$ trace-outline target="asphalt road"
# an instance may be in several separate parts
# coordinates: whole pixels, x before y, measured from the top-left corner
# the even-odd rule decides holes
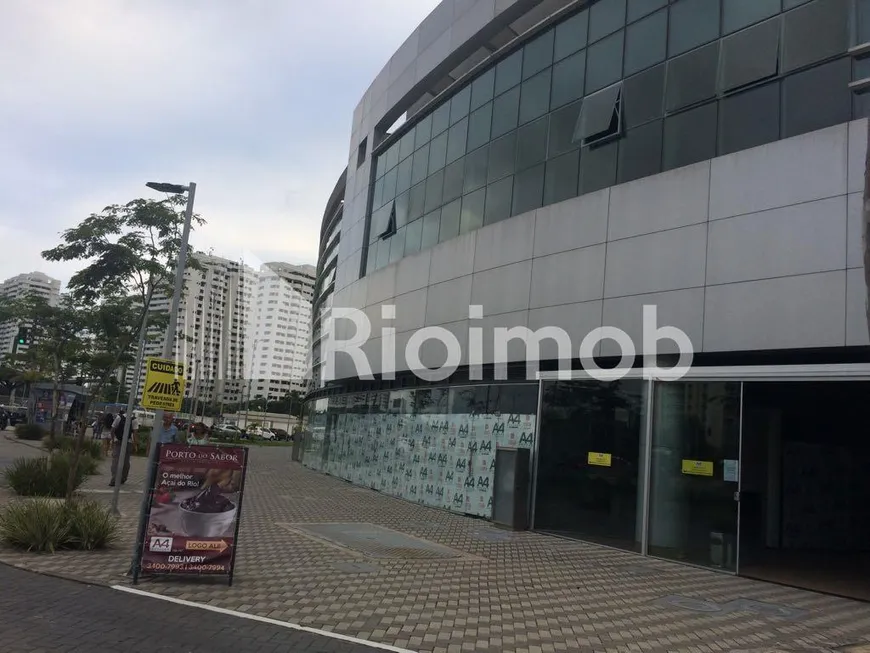
[[[3,653],[80,652],[142,652],[275,653],[282,652],[328,653],[375,653],[380,650],[334,639],[168,602],[129,594],[108,588],[86,585],[27,572],[0,564],[0,649]]]

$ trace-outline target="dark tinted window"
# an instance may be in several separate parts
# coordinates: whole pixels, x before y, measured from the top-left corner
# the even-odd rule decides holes
[[[784,60],[783,71],[789,71],[841,53],[847,49],[849,40],[849,0],[816,0],[785,15],[784,41]]]
[[[495,71],[492,67],[472,82],[471,89],[470,109],[473,110],[478,108],[492,99],[495,79]]]
[[[663,112],[665,65],[663,64],[627,79],[623,83],[623,120],[627,130],[661,116]]]
[[[628,22],[632,22],[656,10],[666,6],[669,0],[628,0]]]
[[[550,122],[548,156],[553,157],[580,147],[580,139],[574,136],[579,136],[577,129],[583,103],[581,100],[551,113]]]
[[[488,103],[472,112],[469,118],[468,134],[467,139],[467,149],[472,150],[486,143],[490,140],[491,125],[492,119],[492,103]]]
[[[403,160],[413,154],[414,146],[414,130],[411,130],[400,139],[399,147],[400,151],[400,160]]]
[[[386,230],[388,225],[392,207],[387,205],[372,213],[370,232],[370,241],[380,237]]]
[[[460,223],[461,199],[458,199],[446,205],[441,209],[441,218],[439,236],[439,242],[443,242],[459,235]]]
[[[405,191],[410,187],[411,183],[412,164],[413,160],[410,156],[408,158],[401,162],[397,168],[397,192],[400,193]]]
[[[405,227],[399,229],[395,235],[389,239],[390,247],[390,255],[389,262],[392,263],[396,262],[404,256],[405,252]]]
[[[427,143],[431,139],[432,131],[432,115],[430,114],[423,118],[422,118],[415,128],[415,148],[419,148]]]
[[[483,147],[468,154],[465,160],[465,172],[463,193],[467,193],[485,186],[487,179],[488,157],[488,147]]]
[[[412,187],[410,191],[409,210],[409,222],[422,216],[424,212],[425,198],[425,189],[426,185],[425,182]]]
[[[580,194],[584,194],[615,185],[617,168],[617,143],[613,142],[602,146],[587,149],[582,152],[580,163],[580,171],[579,186]]]
[[[546,165],[546,170],[544,194],[544,201],[545,205],[565,200],[576,196],[578,188],[579,166],[580,151],[573,151],[548,161]]]
[[[848,87],[850,79],[850,62],[848,57],[789,76],[783,81],[783,137],[788,137],[845,122],[851,119],[850,107],[851,93]]]
[[[669,36],[669,56],[680,54],[717,38],[720,32],[720,0],[678,0],[670,7]]]
[[[779,81],[727,97],[720,105],[719,128],[719,154],[726,154],[746,149],[774,141],[779,138],[780,128]]]
[[[619,142],[618,183],[622,183],[661,172],[663,127],[661,121],[655,121],[629,131],[625,135]]]
[[[667,170],[684,166],[715,157],[717,136],[717,103],[711,103],[664,119],[665,121],[663,155],[664,170]]]
[[[384,175],[386,171],[386,157],[382,155],[377,158],[376,167],[376,177],[378,179]]]
[[[573,55],[556,64],[553,68],[551,103],[551,108],[557,108],[567,103],[583,97],[584,89],[586,58],[586,51],[584,50]]]
[[[413,157],[412,172],[412,183],[415,184],[424,180],[428,174],[429,158],[429,145],[427,144],[416,151]]]
[[[406,256],[420,251],[423,221],[422,219],[418,219],[407,225],[405,233],[405,254]]]
[[[549,30],[527,44],[524,49],[523,62],[523,79],[527,79],[546,68],[553,62],[554,34],[554,30]]]
[[[426,182],[426,192],[424,210],[427,212],[431,211],[440,206],[442,202],[443,184],[444,175],[443,170],[439,170],[428,178]]]
[[[450,106],[450,102],[445,102],[432,113],[432,135],[438,135],[447,129],[449,125]]]
[[[389,263],[391,244],[388,239],[377,242],[377,258],[376,267],[379,269],[387,266]]]
[[[430,144],[429,149],[429,175],[445,166],[447,147],[447,133],[445,132],[433,139]]]
[[[777,18],[742,31],[722,40],[721,67],[721,76],[722,90],[726,91],[773,76],[777,74],[780,30],[781,20]]]
[[[856,42],[859,44],[870,41],[870,2],[867,0],[858,0],[857,4],[856,29]]]
[[[466,118],[451,127],[448,133],[446,160],[447,163],[451,163],[464,155],[466,150],[466,145],[468,126],[468,119]]]
[[[483,224],[483,216],[485,204],[486,192],[486,188],[482,188],[462,197],[462,202],[460,226],[460,233],[465,233],[480,228]]]
[[[723,33],[727,34],[738,30],[775,15],[779,13],[781,0],[723,0]]]
[[[557,61],[585,47],[587,43],[588,21],[588,11],[584,10],[559,24],[555,29],[555,46],[554,59]]]
[[[545,166],[543,163],[519,173],[515,176],[513,196],[512,215],[518,215],[542,206],[543,196]]]
[[[486,192],[486,202],[484,214],[484,224],[491,224],[508,218],[511,214],[511,209],[513,182],[513,177],[511,176],[488,185]]]
[[[624,31],[621,31],[591,46],[588,50],[588,54],[586,82],[586,93],[591,93],[617,81],[621,78],[622,72]]]
[[[409,202],[410,197],[408,192],[406,192],[396,198],[394,206],[395,213],[396,227],[401,227],[408,223]]]
[[[523,124],[539,117],[548,112],[549,108],[551,74],[553,70],[549,68],[522,83],[519,117],[519,123]]]
[[[376,180],[373,190],[373,195],[372,204],[373,208],[378,208],[383,205],[382,196],[383,198],[383,178]]]
[[[450,125],[454,124],[463,118],[468,115],[469,111],[471,91],[471,86],[467,86],[454,95],[450,102]]]
[[[520,89],[521,88],[517,87],[496,98],[493,103],[493,115],[491,133],[493,138],[497,137],[510,131],[517,126],[519,109]]]
[[[625,24],[626,8],[626,0],[601,0],[590,7],[589,28],[589,42],[591,43],[618,30]]]
[[[626,30],[624,73],[627,76],[663,61],[666,57],[667,33],[667,23],[668,15],[667,11],[661,11],[629,26]]]
[[[465,158],[456,161],[450,164],[445,168],[443,196],[444,201],[448,202],[461,196],[463,192],[464,174],[464,170]]]
[[[396,193],[397,169],[393,168],[384,176],[383,181],[384,186],[383,189],[382,203],[386,203],[390,201],[395,197]]]
[[[389,170],[397,165],[399,156],[398,144],[394,144],[393,146],[388,149],[384,155],[386,162],[386,170]]]
[[[436,210],[424,216],[423,221],[421,244],[421,249],[425,249],[433,246],[439,242],[440,220],[440,210]]]
[[[514,172],[514,168],[516,151],[516,131],[508,135],[494,141],[490,144],[489,153],[489,159],[487,181],[491,182]]]
[[[547,152],[549,117],[546,116],[536,121],[523,126],[517,131],[517,149],[516,170],[522,170],[545,160]]]
[[[586,97],[583,103],[580,125],[580,134],[586,144],[618,134],[620,130],[619,119],[619,104],[621,89],[621,84],[616,84],[597,93]]]
[[[668,62],[666,102],[666,110],[670,112],[710,98],[716,96],[716,87],[719,53],[719,42],[704,47]]]
[[[522,50],[519,50],[505,59],[498,63],[495,70],[495,95],[498,95],[518,84],[521,80],[522,64]]]

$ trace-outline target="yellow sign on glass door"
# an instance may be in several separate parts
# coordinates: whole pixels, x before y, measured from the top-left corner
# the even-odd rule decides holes
[[[711,477],[714,475],[714,464],[710,461],[686,460],[682,460],[682,474]]]
[[[588,464],[595,466],[611,467],[612,463],[612,454],[608,453],[588,452]]]

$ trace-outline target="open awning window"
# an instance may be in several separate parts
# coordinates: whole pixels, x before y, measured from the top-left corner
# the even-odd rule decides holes
[[[737,33],[723,40],[720,63],[721,69],[721,89],[726,92],[776,75],[778,71],[780,42],[781,21],[779,17]]]
[[[387,222],[379,236],[382,239],[386,239],[395,234],[397,230],[396,209],[395,200],[392,204]]]
[[[622,90],[621,82],[588,96],[584,100],[575,132],[575,140],[580,142],[584,145],[591,145],[618,136],[621,131],[622,122],[621,118]]]

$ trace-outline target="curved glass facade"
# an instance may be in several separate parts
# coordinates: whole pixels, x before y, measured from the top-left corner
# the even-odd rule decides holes
[[[456,236],[527,211],[607,187],[847,121],[864,113],[864,101],[852,97],[853,62],[848,52],[851,43],[865,41],[863,0],[602,0],[551,25],[506,55],[403,129],[376,158],[365,263],[367,273]],[[856,62],[855,76],[868,77]]]

